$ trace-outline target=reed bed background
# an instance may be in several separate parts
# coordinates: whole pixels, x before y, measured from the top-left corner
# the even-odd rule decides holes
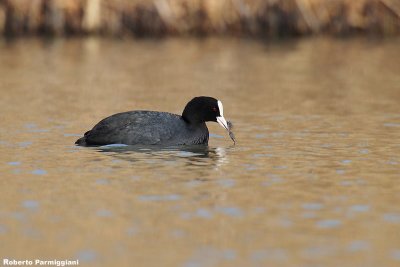
[[[228,35],[249,36],[270,38],[274,37],[297,36],[316,34],[326,34],[342,36],[357,34],[388,35],[398,35],[400,31],[400,0],[238,0],[0,0],[0,34],[4,36],[39,35],[82,35],[93,34],[119,36],[138,36],[197,35]]]

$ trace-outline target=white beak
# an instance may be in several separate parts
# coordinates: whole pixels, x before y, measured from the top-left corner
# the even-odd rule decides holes
[[[224,128],[228,131],[229,131],[228,125],[227,122],[223,116],[219,116],[221,117],[217,117],[217,122]]]

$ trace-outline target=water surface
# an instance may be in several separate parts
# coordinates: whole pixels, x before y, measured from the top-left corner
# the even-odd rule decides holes
[[[179,266],[183,267],[226,266],[393,266],[400,265],[400,78],[400,39],[374,41],[363,39],[344,40],[316,39],[275,43],[265,43],[235,39],[125,40],[71,39],[50,41],[23,39],[0,43],[0,88],[1,92],[0,163],[0,258],[33,259],[79,259],[82,266]],[[74,146],[74,141],[101,119],[113,113],[135,109],[148,109],[180,113],[188,100],[197,95],[210,95],[222,100],[226,118],[234,122],[237,145],[233,145],[226,132],[215,123],[208,123],[211,134],[209,147],[134,149],[119,147],[83,148]]]

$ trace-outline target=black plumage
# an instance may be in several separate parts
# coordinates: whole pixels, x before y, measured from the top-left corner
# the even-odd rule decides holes
[[[76,144],[83,146],[93,146],[113,144],[142,145],[185,145],[208,144],[209,132],[205,122],[208,121],[216,121],[222,117],[226,124],[223,114],[219,114],[223,104],[214,98],[205,96],[192,99],[186,106],[181,116],[179,115],[166,112],[148,111],[131,111],[115,114],[102,120],[97,124],[81,138],[76,141]],[[218,122],[227,130],[227,126],[222,125],[220,121]]]

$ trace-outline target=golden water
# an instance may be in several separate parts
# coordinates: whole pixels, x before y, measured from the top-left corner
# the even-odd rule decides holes
[[[0,259],[79,259],[81,266],[179,266],[183,267],[238,266],[400,266],[400,40],[345,40],[315,39],[275,43],[266,43],[235,39],[139,40],[76,39],[51,41],[23,39],[0,43],[0,150]],[[135,150],[83,148],[74,146],[74,141],[101,119],[113,113],[136,109],[147,109],[180,113],[188,100],[197,95],[211,95],[223,101],[226,118],[234,122],[237,145],[233,145],[226,132],[215,123],[209,123],[211,135],[209,147],[203,150],[181,149]]]

